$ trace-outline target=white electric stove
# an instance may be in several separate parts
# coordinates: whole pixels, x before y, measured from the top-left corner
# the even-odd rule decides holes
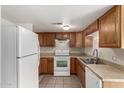
[[[55,51],[54,62],[54,76],[70,76],[70,63],[69,48],[69,41],[65,40],[67,41],[56,41],[57,45],[55,46],[57,46]]]

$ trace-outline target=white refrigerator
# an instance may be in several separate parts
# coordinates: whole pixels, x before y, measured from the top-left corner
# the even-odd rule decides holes
[[[39,86],[38,69],[39,62],[40,56],[39,45],[38,38],[37,34],[24,28],[20,26],[2,26],[2,87],[7,88],[38,88]]]

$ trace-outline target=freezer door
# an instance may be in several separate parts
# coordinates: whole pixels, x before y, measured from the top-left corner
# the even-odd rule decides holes
[[[17,37],[17,50],[18,54],[17,52],[17,57],[23,57],[31,54],[38,53],[38,46],[37,41],[38,37],[37,39],[37,34],[35,34],[35,33],[20,26],[18,26]]]
[[[21,88],[38,88],[39,86],[38,70],[38,62],[39,64],[38,59],[38,55],[33,55],[31,56],[26,57],[19,59],[18,60],[18,87]]]

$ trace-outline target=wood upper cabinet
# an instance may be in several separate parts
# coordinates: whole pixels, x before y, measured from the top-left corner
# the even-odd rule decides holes
[[[71,33],[65,32],[59,32],[54,34],[56,34],[56,39],[69,39],[70,35],[69,34]]]
[[[55,39],[69,39],[70,41],[70,47],[75,48],[80,48],[84,47],[85,41],[84,43],[85,39],[85,32],[83,31],[81,32],[52,32],[54,33],[50,32],[52,33],[48,32],[44,32],[38,33],[38,36],[41,48],[42,47],[51,47],[55,46]]]
[[[38,33],[39,40],[40,44],[41,47],[45,47],[54,46],[55,44],[55,34],[53,33]]]
[[[76,74],[76,58],[71,58],[70,63],[70,73],[72,74]]]
[[[124,48],[124,5],[122,5],[121,8],[121,48]]]
[[[55,44],[55,34],[53,33],[48,33],[44,36],[46,36],[46,46],[54,46]]]
[[[38,35],[39,42],[40,46],[44,46],[44,35],[40,33],[37,33]]]
[[[85,37],[85,48],[92,48],[93,46],[93,36],[89,36],[89,35]]]
[[[82,47],[85,48],[85,43],[86,31],[84,31],[86,30],[82,31]]]
[[[70,47],[77,47],[75,46],[76,42],[76,32],[70,32]]]
[[[63,37],[63,33],[61,32],[57,33],[56,34],[56,39],[62,39]]]
[[[97,20],[94,22],[86,28],[86,35],[89,35],[97,31],[98,31],[98,20]]]
[[[52,58],[42,58],[40,59],[39,70],[39,74],[53,74],[54,64],[53,60],[55,59]]]
[[[70,33],[68,32],[63,32],[63,38],[68,39],[70,39]]]
[[[82,48],[83,47],[83,43],[82,32],[76,32],[76,47],[78,48]]]
[[[99,19],[99,47],[103,47],[114,48],[120,48],[121,46],[121,6],[115,6],[111,9],[100,18]]]

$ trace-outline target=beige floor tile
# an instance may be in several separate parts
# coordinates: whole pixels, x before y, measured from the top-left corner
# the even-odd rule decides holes
[[[64,85],[64,88],[71,88],[71,85]]]
[[[47,82],[56,82],[56,80],[51,80],[51,79]]]
[[[55,77],[51,75],[44,75],[42,80],[40,81],[39,86],[41,88],[55,88],[53,87],[58,88],[64,88],[62,87],[67,88],[80,88],[81,86],[79,79],[76,77],[78,76],[72,75],[69,77]]]
[[[47,85],[55,85],[55,83],[48,82]]]
[[[70,86],[73,88],[81,88],[81,85],[79,84],[74,84]]]
[[[70,84],[72,82],[70,81],[65,81],[62,83],[66,84]]]
[[[63,85],[58,84],[54,86],[56,87],[54,88],[63,88]]]
[[[47,84],[49,82],[47,81],[42,81],[39,83],[43,84]]]
[[[63,80],[56,80],[56,82],[63,82]]]
[[[54,88],[54,85],[46,85],[45,89],[46,88]]]
[[[63,85],[63,82],[56,82],[55,85]]]
[[[40,84],[39,87],[41,88],[45,88],[46,86],[46,84]]]

